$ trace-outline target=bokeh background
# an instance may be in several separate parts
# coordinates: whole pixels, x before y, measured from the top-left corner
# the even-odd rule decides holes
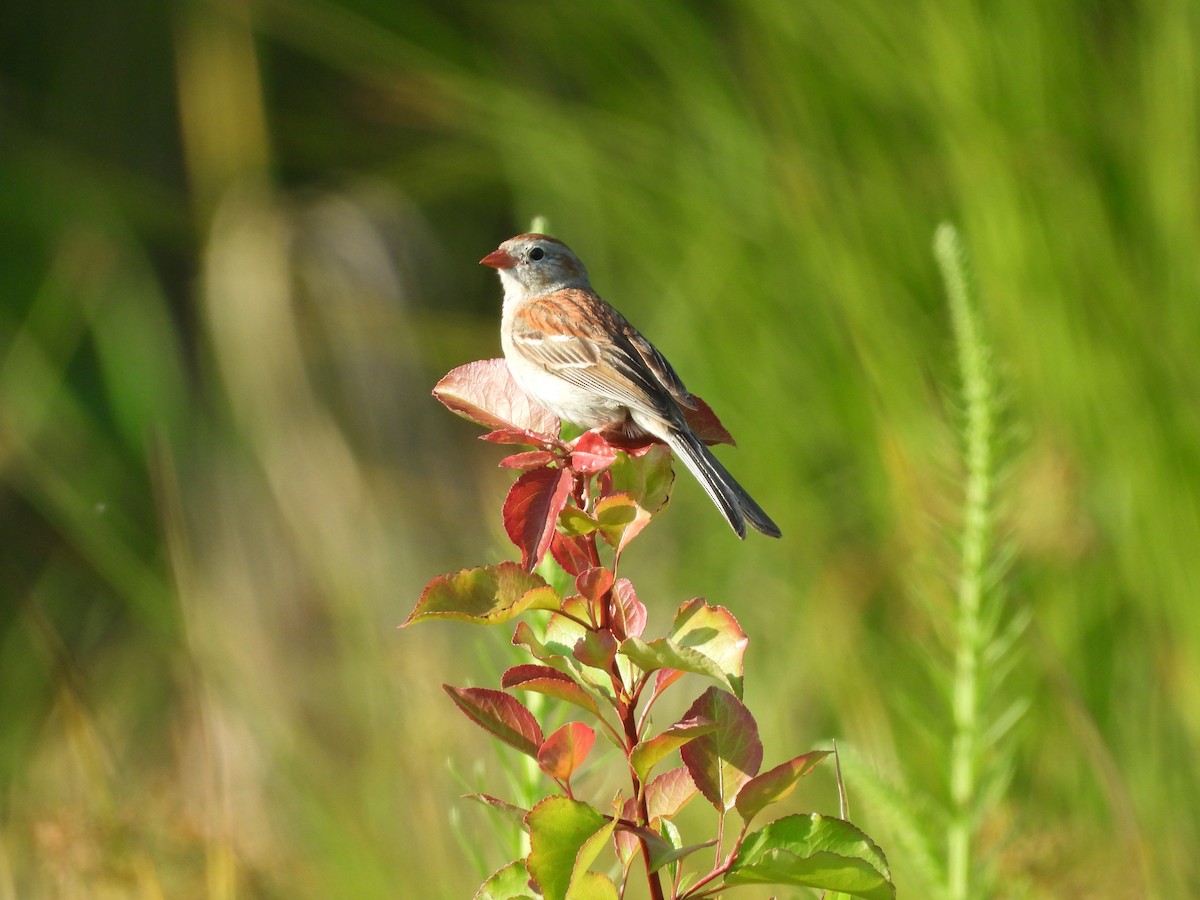
[[[902,896],[937,896],[900,813],[929,810],[921,837],[936,863],[946,789],[947,685],[960,476],[953,343],[930,240],[939,221],[957,222],[971,251],[1004,391],[1004,617],[1028,616],[1004,690],[1028,711],[1000,740],[1007,779],[980,812],[980,854],[993,867],[995,896],[1184,897],[1200,894],[1200,268],[1200,6],[1189,0],[1090,2],[530,2],[327,0],[3,3],[0,22],[0,897],[465,897],[508,852],[488,819],[455,799],[470,789],[507,790],[495,750],[443,697],[440,682],[491,684],[512,658],[505,631],[443,623],[396,631],[431,576],[510,557],[497,512],[510,476],[494,468],[500,453],[429,398],[431,384],[454,364],[498,354],[498,283],[476,260],[539,214],[586,260],[597,286],[657,343],[742,442],[723,457],[784,528],[783,541],[735,540],[691,480],[624,562],[662,630],[678,602],[700,594],[732,608],[751,637],[746,700],[759,717],[768,762],[837,740],[854,761],[847,774],[854,818],[888,851]],[[837,811],[831,771],[806,781],[792,807]]]

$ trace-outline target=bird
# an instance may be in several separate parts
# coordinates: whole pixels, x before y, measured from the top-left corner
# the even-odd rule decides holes
[[[699,438],[688,424],[685,409],[697,409],[697,402],[663,354],[592,288],[582,261],[558,238],[531,232],[507,239],[479,262],[498,271],[503,289],[501,341],[506,362],[515,382],[528,395],[563,420],[581,428],[615,432],[628,439],[651,436],[664,442],[694,475],[739,538],[745,538],[747,523],[765,536],[780,537],[780,529]]]

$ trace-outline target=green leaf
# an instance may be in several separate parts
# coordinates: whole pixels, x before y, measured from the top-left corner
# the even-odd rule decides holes
[[[571,900],[618,900],[619,894],[614,882],[606,874],[584,871],[571,881],[568,895]]]
[[[616,817],[609,817],[605,825],[585,841],[576,856],[572,876],[567,895],[572,900],[589,900],[593,898],[600,900],[617,900],[616,888],[608,877],[587,870],[605,848],[616,827]]]
[[[474,896],[474,900],[533,900],[534,892],[529,885],[529,876],[524,860],[516,860],[509,863],[490,876],[480,887]]]
[[[562,654],[555,649],[547,646],[540,640],[529,625],[525,622],[519,622],[514,632],[512,643],[516,646],[521,646],[526,648],[532,656],[547,663],[555,668],[562,669],[566,664]]]
[[[725,884],[779,884],[811,887],[819,890],[838,891],[868,900],[895,900],[895,890],[884,853],[862,831],[844,820],[817,814],[787,816],[750,835],[743,843],[725,880]]]
[[[539,725],[531,712],[514,698],[503,692],[484,688],[458,688],[443,683],[444,689],[455,703],[467,716],[496,737],[535,759],[544,739]]]
[[[607,818],[588,804],[559,796],[543,799],[530,812],[526,819],[530,835],[530,853],[527,859],[528,870],[540,886],[546,900],[566,900],[575,869],[577,856],[591,837],[611,822]]]
[[[559,512],[558,522],[559,526],[566,534],[574,536],[587,535],[597,530],[599,526],[595,519],[579,508],[574,506],[567,506]]]
[[[665,445],[656,445],[641,457],[633,457],[622,453],[609,470],[612,489],[606,493],[626,492],[638,506],[652,517],[669,503],[674,480],[671,452]]]
[[[453,619],[483,624],[497,624],[506,622],[528,609],[558,609],[562,601],[540,576],[527,572],[517,563],[509,561],[493,566],[465,569],[457,573],[439,576],[428,583],[413,611],[401,627],[405,627],[420,621],[437,618]]]
[[[711,687],[684,713],[684,718],[704,718],[716,723],[716,730],[695,739],[681,748],[681,757],[698,789],[719,811],[729,810],[744,784],[758,772],[762,757],[762,748],[756,724],[748,709],[732,694]]]
[[[765,807],[786,797],[794,790],[800,779],[811,771],[823,759],[829,755],[830,751],[813,751],[797,757],[756,776],[746,783],[738,794],[736,804],[739,813],[747,823]]]
[[[655,765],[668,755],[695,738],[712,731],[716,728],[716,723],[703,719],[686,719],[675,723],[655,737],[638,743],[630,754],[630,763],[643,783]]]

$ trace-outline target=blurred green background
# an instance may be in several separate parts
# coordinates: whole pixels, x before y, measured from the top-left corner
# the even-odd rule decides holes
[[[499,523],[501,453],[428,397],[433,382],[455,364],[498,354],[499,284],[476,260],[541,213],[587,263],[597,287],[654,340],[742,443],[722,456],[784,529],[783,541],[736,541],[691,479],[624,562],[661,631],[678,602],[700,594],[732,608],[751,637],[746,699],[759,718],[769,763],[837,738],[862,772],[908,788],[935,809],[946,793],[944,684],[959,501],[952,345],[931,240],[938,221],[958,222],[971,251],[1004,385],[1010,467],[1000,490],[1012,555],[1006,602],[1031,614],[1008,690],[1030,710],[1006,741],[1012,782],[981,811],[980,839],[1000,896],[1181,897],[1200,895],[1200,267],[1199,5],[1194,2],[647,2],[567,3],[77,0],[70,4],[3,4],[0,30],[0,897],[466,897],[480,881],[458,837],[500,865],[491,824],[455,799],[468,789],[506,791],[491,748],[437,689],[441,682],[493,684],[509,657],[506,632],[446,623],[396,631],[431,576],[513,556]],[[889,854],[901,896],[935,896],[888,814],[849,774],[852,814]],[[803,786],[793,808],[837,812],[830,771]],[[943,853],[934,815],[927,844]]]

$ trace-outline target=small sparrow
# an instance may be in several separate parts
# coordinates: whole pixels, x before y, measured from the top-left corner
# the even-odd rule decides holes
[[[696,401],[663,355],[591,288],[585,268],[576,255],[558,239],[540,234],[525,234],[508,239],[479,262],[498,270],[504,290],[501,336],[504,354],[514,380],[526,393],[562,419],[582,428],[615,431],[630,439],[650,435],[664,441],[692,472],[740,538],[744,538],[747,522],[763,534],[779,538],[781,531],[688,426],[684,408],[696,409]]]

